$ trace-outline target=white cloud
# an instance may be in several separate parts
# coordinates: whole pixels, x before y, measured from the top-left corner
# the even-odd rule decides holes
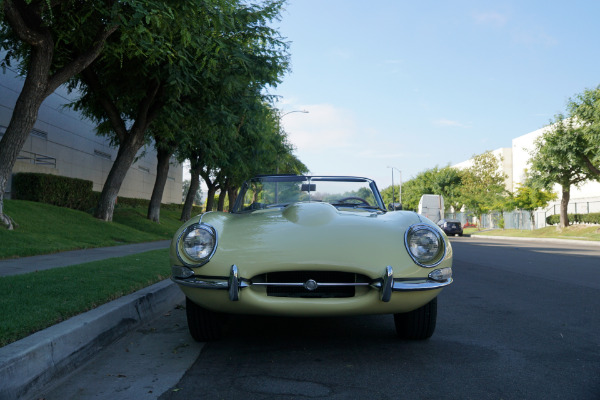
[[[348,60],[353,58],[353,52],[344,49],[338,48],[332,50],[332,53],[335,58],[338,58],[344,60]]]
[[[467,124],[465,124],[458,121],[445,119],[442,119],[444,118],[434,121],[434,124],[439,126],[454,127],[466,128],[471,127]]]
[[[333,106],[329,104],[319,104],[315,105],[297,106],[296,109],[301,110],[307,110],[309,114],[296,113],[292,113],[286,116],[282,120],[282,124],[288,135],[289,140],[296,148],[299,153],[306,152],[312,152],[321,153],[326,152],[343,147],[347,147],[356,135],[357,129],[355,120],[348,111]]]
[[[546,33],[543,28],[537,27],[539,28],[530,28],[519,30],[514,30],[512,33],[512,37],[515,42],[520,44],[529,45],[527,46],[536,45],[542,45],[546,47],[550,47],[554,46],[558,44],[558,40],[552,36]]]
[[[558,44],[558,40],[554,37],[547,33],[543,27],[537,27],[530,24],[524,27],[514,28],[510,29],[511,38],[515,43],[527,45],[542,45],[548,47],[554,46]],[[492,11],[490,12],[478,12],[472,13],[472,17],[476,24],[500,28],[506,26],[509,21],[508,15],[498,12]]]
[[[477,12],[472,14],[473,18],[477,24],[498,27],[505,26],[508,20],[507,16],[498,12],[492,12]]]

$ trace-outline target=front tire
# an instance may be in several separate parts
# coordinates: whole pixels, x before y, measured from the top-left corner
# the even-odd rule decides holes
[[[220,339],[222,334],[222,316],[217,313],[199,306],[186,297],[186,313],[189,332],[195,341],[201,342],[214,341]]]
[[[410,312],[394,314],[394,320],[397,334],[400,338],[408,340],[424,340],[430,338],[435,331],[437,316],[437,297],[436,297],[424,306]]]

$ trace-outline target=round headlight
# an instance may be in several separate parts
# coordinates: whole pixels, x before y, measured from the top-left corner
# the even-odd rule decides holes
[[[432,226],[424,224],[413,225],[406,231],[405,238],[405,244],[409,254],[418,265],[425,267],[433,267],[437,265],[443,260],[445,253],[445,244],[442,235]]]
[[[184,256],[196,264],[202,264],[208,262],[214,253],[216,249],[217,240],[216,236],[216,232],[212,226],[205,224],[195,224],[186,228],[182,233],[179,239],[178,247],[183,253]],[[182,262],[189,264],[185,260],[180,258]]]

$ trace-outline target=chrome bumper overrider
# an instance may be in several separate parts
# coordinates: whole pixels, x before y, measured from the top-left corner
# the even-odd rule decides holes
[[[177,266],[172,267],[173,274],[171,279],[178,284],[195,288],[214,290],[228,290],[230,301],[238,301],[242,289],[252,286],[256,286],[303,287],[308,290],[314,290],[318,287],[337,286],[368,286],[379,290],[381,301],[390,302],[392,292],[421,291],[439,289],[449,285],[453,282],[451,268],[436,269],[429,274],[429,278],[408,279],[398,278],[393,278],[392,266],[387,266],[383,276],[370,282],[344,283],[320,283],[311,279],[305,282],[289,283],[265,282],[253,282],[239,276],[239,271],[236,265],[231,266],[229,277],[207,277],[195,275],[193,271],[185,267]]]

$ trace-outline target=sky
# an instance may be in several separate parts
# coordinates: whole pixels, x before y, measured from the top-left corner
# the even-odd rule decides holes
[[[307,165],[312,175],[354,175],[375,179],[380,189],[391,185],[393,172],[395,185],[431,168],[457,164],[485,151],[513,146],[511,140],[546,126],[557,113],[565,113],[568,100],[577,94],[600,85],[600,1],[510,0],[483,1],[325,0],[289,0],[279,20],[272,24],[290,44],[291,70],[270,93],[279,96],[276,105],[284,115],[281,122],[298,158]]]

